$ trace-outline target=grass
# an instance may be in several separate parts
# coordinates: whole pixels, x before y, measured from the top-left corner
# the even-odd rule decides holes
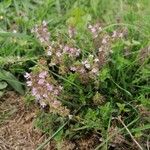
[[[150,0],[117,0],[43,0],[28,0],[24,1],[14,0],[2,0],[0,3],[0,42],[1,46],[0,55],[0,66],[1,72],[9,71],[9,75],[0,79],[6,81],[11,87],[19,92],[19,89],[27,91],[27,103],[33,102],[33,96],[30,101],[30,88],[20,87],[25,85],[25,79],[23,76],[25,72],[32,72],[36,78],[38,73],[44,70],[48,71],[49,75],[48,81],[57,87],[60,84],[63,88],[63,93],[56,98],[61,102],[63,111],[66,107],[70,112],[68,116],[63,116],[58,113],[54,113],[50,102],[45,102],[49,104],[50,110],[40,109],[35,121],[35,126],[49,136],[48,140],[41,144],[37,149],[43,148],[50,139],[56,141],[56,148],[59,149],[64,141],[68,140],[72,142],[80,140],[81,141],[92,135],[98,136],[101,142],[93,144],[92,149],[111,149],[112,147],[130,149],[137,149],[137,145],[141,149],[149,149],[149,145],[144,141],[149,141],[150,124],[149,115],[150,104],[149,100],[150,92],[150,53],[149,49],[150,25]],[[81,48],[81,53],[79,57],[70,59],[66,54],[54,68],[47,65],[51,62],[57,62],[58,58],[55,55],[51,57],[46,57],[47,46],[53,44],[53,51],[56,53],[61,42],[62,43],[77,48]],[[67,70],[72,65],[77,66],[81,66],[81,61],[87,59],[92,65],[92,58],[88,58],[91,54],[95,57],[99,57],[101,62],[98,76],[92,76],[88,71],[82,75],[77,72]],[[31,29],[42,24],[43,20],[47,20],[47,27],[50,34],[50,42],[46,45],[39,41],[35,33],[31,33]],[[109,54],[105,62],[101,51],[98,55],[98,49],[103,45],[102,40],[109,35],[111,38],[102,49],[114,52]],[[92,34],[87,27],[99,23],[101,29],[97,38],[93,38]],[[68,30],[70,27],[76,30],[75,38],[69,37]],[[117,34],[123,33],[125,35],[121,38],[113,39],[112,35],[116,30]],[[46,64],[42,65],[43,59],[46,60]],[[87,149],[89,149],[90,144],[87,142]],[[117,119],[121,115],[121,121]],[[10,83],[11,79],[16,81]]]

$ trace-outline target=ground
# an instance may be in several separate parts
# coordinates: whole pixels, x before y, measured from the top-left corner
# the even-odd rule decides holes
[[[22,96],[20,96],[14,92],[13,91],[9,91],[5,93],[5,94],[0,100],[0,150],[35,150],[37,147],[39,145],[47,139],[46,135],[44,134],[36,128],[34,126],[34,120],[38,111],[38,107],[34,106],[27,107]],[[89,134],[84,138],[80,140],[72,141],[62,141],[64,142],[60,144],[61,150],[93,150],[96,145],[100,143],[100,138],[95,134]],[[45,150],[55,150],[56,148],[56,144],[52,140],[45,148]],[[119,145],[115,148],[112,149],[116,150],[125,150],[127,147],[124,145]],[[133,143],[134,150],[136,149],[135,145]]]
[[[5,93],[4,97],[0,99],[0,150],[32,150],[36,149],[37,145],[41,143],[45,140],[45,135],[42,135],[42,133],[36,129],[35,129],[33,125],[33,121],[35,116],[36,110],[36,108],[32,109],[33,108],[28,108],[26,107],[22,98],[22,97],[15,93],[15,92],[10,91]],[[47,146],[47,149],[51,149],[49,144],[49,146]]]
[[[5,93],[5,94],[0,100],[0,150],[35,150],[37,147],[39,145],[47,139],[46,135],[34,127],[34,119],[38,110],[39,109],[35,106],[28,108],[24,102],[23,97],[19,95],[12,91],[9,91]],[[74,141],[76,142],[64,141],[61,145],[61,150],[93,150],[93,148],[96,143],[98,144],[99,140],[97,136],[95,135],[90,135],[90,136],[83,139],[79,141],[80,140]],[[52,140],[45,148],[45,150],[52,150],[56,149],[54,145],[54,142]]]

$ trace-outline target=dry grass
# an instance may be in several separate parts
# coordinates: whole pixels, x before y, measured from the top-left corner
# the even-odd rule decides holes
[[[30,109],[25,107],[22,97],[18,96],[16,93],[12,92],[7,92],[4,97],[0,99],[0,113],[2,117],[0,117],[0,150],[35,150],[38,144],[42,143],[45,140],[46,136],[41,134],[41,132],[34,128],[33,124],[33,120],[36,115],[37,108],[30,108]],[[54,149],[49,144],[46,149]]]
[[[11,91],[5,93],[4,97],[0,99],[0,114],[2,114],[0,118],[0,150],[35,150],[39,144],[40,144],[45,141],[46,137],[46,135],[44,135],[38,130],[34,128],[33,121],[36,116],[38,109],[35,107],[26,108],[22,97],[13,92],[9,92]],[[93,150],[94,145],[99,141],[96,136],[88,136],[87,138],[75,141],[75,142],[68,141],[64,141],[61,146],[61,149],[68,150],[78,149],[85,150]],[[56,150],[55,145],[53,141],[46,146],[45,150]]]

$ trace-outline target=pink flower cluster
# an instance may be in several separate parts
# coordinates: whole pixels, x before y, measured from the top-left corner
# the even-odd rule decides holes
[[[53,56],[51,55],[55,56],[54,55],[57,57],[60,57],[64,55],[65,54],[66,54],[70,57],[78,57],[80,54],[80,49],[78,49],[74,47],[70,46],[66,44],[67,45],[65,45],[60,44],[59,46],[57,42],[53,42],[53,43],[49,41],[50,39],[50,34],[48,30],[48,27],[46,21],[44,21],[43,20],[42,25],[38,26],[37,24],[31,31],[33,34],[34,32],[36,36],[45,47],[46,45],[46,52],[47,56]],[[74,36],[75,34],[75,29],[73,27],[69,27],[68,31],[69,33],[70,38]]]
[[[89,55],[87,59],[83,61],[82,62],[82,63],[87,70],[88,68],[89,74],[93,75],[97,75],[95,76],[99,75],[100,68],[99,59],[98,57],[93,55]]]
[[[91,25],[91,23],[88,27],[88,28],[92,34],[94,38],[97,38],[100,31],[102,31],[102,28],[101,28],[99,23],[94,24],[96,25]]]
[[[68,55],[70,57],[78,57],[79,56],[81,52],[80,49],[78,49],[75,47],[70,46],[66,44],[65,45],[59,44],[59,45],[55,47],[54,45],[53,49],[54,53],[52,54],[55,55],[57,57],[62,57],[60,56]]]
[[[47,24],[44,20],[41,25],[35,27],[32,31],[40,41],[44,48],[46,53],[46,60],[44,56],[39,62],[40,66],[46,66],[48,62],[50,62],[49,67],[53,70],[57,69],[59,75],[63,77],[64,74],[66,78],[66,76],[71,73],[77,73],[80,80],[85,85],[92,81],[95,85],[101,69],[106,63],[108,61],[109,55],[111,52],[111,45],[113,41],[117,38],[123,38],[123,33],[115,31],[111,35],[106,32],[101,32],[102,30],[99,23],[93,25],[89,25],[88,28],[91,33],[93,37],[92,41],[94,46],[94,51],[90,54],[86,55],[86,53],[82,54],[80,49],[75,46],[75,40],[71,38],[73,38],[76,33],[75,28],[69,27],[68,31],[69,37],[71,40],[67,41],[63,41],[62,37],[56,37],[59,39],[55,41],[50,41],[50,33],[49,33]],[[35,68],[35,72],[25,74],[25,78],[27,79],[27,86],[31,88],[31,93],[39,103],[43,107],[49,105],[51,112],[61,114],[59,115],[65,116],[69,115],[69,111],[66,107],[62,105],[62,102],[58,99],[61,95],[63,89],[57,82],[52,75],[50,76],[46,70],[42,70],[38,65]]]
[[[46,45],[49,45],[50,34],[48,30],[47,22],[45,21],[43,21],[41,26],[35,25],[35,26],[31,31],[31,32],[36,34],[36,38],[40,40],[40,42]]]
[[[79,57],[81,53],[81,50],[75,47],[67,45],[68,44],[60,44],[56,43],[53,45],[51,59],[51,63],[49,65],[51,66],[55,65],[59,65],[64,67],[63,65],[65,64],[65,60],[67,57],[67,59],[72,61]],[[67,67],[66,65],[65,67]]]
[[[27,86],[31,88],[31,93],[42,107],[49,105],[50,109],[51,112],[60,114],[60,115],[64,116],[69,115],[69,111],[66,107],[62,106],[62,103],[57,99],[61,92],[63,88],[61,86],[57,86],[51,83],[51,79],[49,78],[48,73],[47,71],[41,71],[43,72],[32,74],[34,73],[28,74],[30,73],[26,73],[24,76],[27,80]]]
[[[63,54],[67,54],[71,57],[78,57],[79,56],[81,51],[79,51],[81,50],[74,47],[71,47],[67,45],[66,45],[61,49],[63,50]]]
[[[80,62],[76,63],[74,63],[74,64],[70,66],[70,70],[74,72],[79,73],[80,77],[82,77],[82,79],[86,78],[86,79],[88,78],[95,79],[99,74],[101,67],[102,66],[98,63],[100,62],[98,57],[93,55],[89,55],[87,58]]]

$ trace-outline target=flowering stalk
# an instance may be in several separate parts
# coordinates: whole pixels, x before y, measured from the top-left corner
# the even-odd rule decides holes
[[[48,67],[54,68],[54,65],[58,70],[58,74],[61,76],[65,75],[66,76],[72,73],[77,73],[81,82],[85,84],[89,83],[91,78],[91,81],[97,81],[97,77],[98,77],[101,69],[106,63],[108,59],[111,52],[111,44],[117,39],[123,37],[123,33],[115,31],[110,35],[105,33],[100,35],[102,29],[98,23],[94,25],[89,25],[88,29],[89,29],[92,34],[95,48],[95,53],[82,56],[81,50],[74,45],[74,43],[69,43],[60,39],[55,41],[50,41],[50,35],[46,21],[43,21],[41,25],[35,27],[32,31],[36,36],[44,47],[45,48],[46,58],[39,60],[40,65]],[[27,84],[31,89],[32,94],[42,107],[49,105],[51,112],[61,114],[59,115],[65,116],[69,114],[69,110],[65,107],[62,104],[57,98],[61,95],[62,88],[50,74],[46,70],[40,69],[37,64],[38,69],[34,72],[25,74],[25,78],[27,79]],[[76,34],[75,28],[70,27],[68,31],[70,39]],[[46,59],[47,59],[51,62],[47,65]]]
[[[25,74],[25,78],[27,79],[27,86],[31,88],[31,92],[32,96],[34,96],[36,100],[44,109],[48,104],[50,108],[50,112],[55,113],[57,113],[63,116],[69,115],[69,110],[65,107],[62,104],[57,98],[59,95],[60,97],[61,92],[63,88],[59,85],[54,85],[53,82],[54,82],[52,78],[50,78],[47,71],[43,71],[43,69],[41,72],[31,73],[30,74],[28,73]]]

